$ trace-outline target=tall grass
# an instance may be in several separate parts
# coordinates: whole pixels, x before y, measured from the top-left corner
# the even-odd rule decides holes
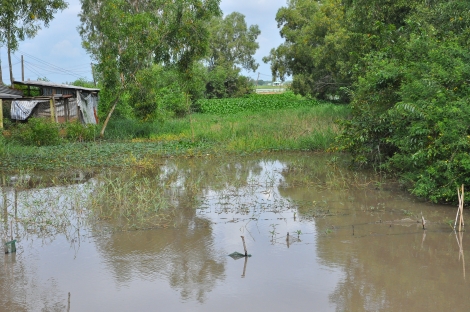
[[[3,170],[34,169],[46,170],[64,168],[113,167],[139,167],[152,168],[161,157],[176,156],[194,156],[227,153],[248,153],[264,151],[286,151],[290,150],[313,151],[324,151],[330,146],[339,130],[335,121],[347,117],[350,112],[349,106],[318,102],[304,101],[307,105],[297,103],[286,108],[263,110],[259,108],[249,111],[227,114],[196,113],[184,118],[175,118],[164,122],[144,123],[132,120],[111,120],[107,129],[105,141],[75,143],[65,142],[55,146],[26,147],[8,143],[0,140],[0,166]]]
[[[326,150],[333,141],[338,131],[338,126],[334,123],[337,119],[346,117],[349,112],[348,106],[339,106],[331,104],[320,104],[312,107],[304,107],[293,109],[274,110],[255,113],[245,112],[229,115],[198,114],[193,117],[193,128],[195,139],[199,141],[213,142],[219,145],[219,149],[229,152],[252,152],[266,150]],[[181,131],[189,136],[188,128]]]
[[[167,225],[171,217],[173,207],[168,197],[165,193],[166,189],[164,182],[157,177],[149,177],[143,176],[131,171],[126,172],[124,171],[119,175],[110,172],[102,176],[94,190],[94,195],[92,198],[88,209],[93,217],[97,220],[106,221],[111,228],[125,230]]]

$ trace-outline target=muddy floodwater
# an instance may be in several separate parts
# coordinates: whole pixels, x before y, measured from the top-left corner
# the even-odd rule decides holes
[[[53,176],[31,172],[2,177],[0,234],[5,241],[16,240],[16,252],[0,256],[0,311],[448,311],[470,311],[470,276],[464,257],[470,254],[470,238],[466,232],[456,233],[453,228],[457,207],[436,205],[421,201],[407,194],[397,182],[379,174],[349,171],[341,157],[319,154],[294,153],[225,158],[212,157],[185,159],[167,159],[152,168],[125,170],[57,173]],[[233,252],[244,253],[243,235],[249,257],[231,258]],[[426,222],[424,231],[421,221],[423,216]]]

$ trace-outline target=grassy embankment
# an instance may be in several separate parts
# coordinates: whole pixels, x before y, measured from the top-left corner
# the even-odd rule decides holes
[[[238,99],[206,100],[199,102],[201,112],[182,118],[168,120],[163,123],[141,123],[130,120],[112,120],[108,126],[105,140],[80,143],[63,143],[53,146],[29,147],[21,146],[3,139],[0,143],[0,166],[1,170],[107,167],[152,167],[161,157],[178,156],[215,156],[219,154],[235,153],[239,154],[269,151],[299,150],[306,151],[322,151],[327,149],[339,130],[334,121],[349,115],[349,107],[299,98],[289,93],[274,95],[255,95],[249,98]]]

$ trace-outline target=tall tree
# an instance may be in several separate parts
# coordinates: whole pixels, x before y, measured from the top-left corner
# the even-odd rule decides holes
[[[106,124],[119,101],[120,95],[136,83],[136,77],[139,71],[149,68],[155,64],[174,65],[180,72],[184,74],[187,80],[191,78],[191,70],[194,62],[205,57],[208,50],[209,34],[207,23],[211,18],[220,14],[219,0],[152,0],[142,1],[120,0],[81,0],[82,10],[80,14],[81,22],[79,29],[83,41],[83,45],[97,64],[96,69],[105,88],[116,95],[101,133],[103,135]]]
[[[251,83],[248,78],[240,75],[241,70],[251,71],[255,72],[259,65],[253,57],[259,47],[259,45],[256,40],[260,33],[258,25],[247,25],[244,14],[234,12],[224,17],[215,17],[210,22],[210,49],[208,57],[206,59],[208,67],[208,80],[206,88],[206,96],[210,98],[214,97],[219,98],[240,96],[251,91]]]
[[[283,80],[286,75],[294,75],[293,86],[294,91],[306,95],[312,95],[324,98],[328,95],[337,94],[341,87],[350,85],[350,73],[346,68],[349,56],[348,52],[345,46],[348,36],[344,23],[345,19],[345,12],[340,0],[324,0],[320,1],[300,0],[288,1],[288,6],[279,9],[276,18],[281,35],[286,41],[277,48],[272,49],[269,56],[262,58],[264,62],[271,63],[272,72],[274,77],[279,77]]]
[[[232,67],[236,66],[249,71],[255,71],[259,66],[253,56],[260,45],[255,41],[260,34],[258,25],[247,26],[244,15],[238,12],[234,12],[224,17],[216,17],[211,20],[210,25],[210,53],[208,59],[209,69],[213,68],[217,66],[227,66]]]
[[[25,40],[26,37],[34,37],[43,24],[47,28],[54,15],[60,10],[67,8],[67,3],[62,0],[0,0],[0,41],[6,44],[7,49],[10,77],[11,84],[13,81],[13,77],[11,59],[11,53],[18,49],[19,41]]]

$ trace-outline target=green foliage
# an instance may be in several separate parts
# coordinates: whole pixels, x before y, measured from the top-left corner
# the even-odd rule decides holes
[[[237,12],[234,12],[224,17],[215,17],[210,21],[209,28],[210,32],[209,53],[206,59],[207,63],[207,78],[205,98],[223,98],[240,97],[254,92],[254,88],[252,83],[248,77],[240,75],[241,68],[250,71],[256,71],[259,65],[256,62],[253,56],[260,45],[255,41],[261,32],[256,24],[248,27],[245,21],[245,16]]]
[[[245,21],[245,16],[239,12],[234,12],[224,17],[214,17],[210,22],[210,43],[209,41],[210,52],[208,57],[209,71],[218,66],[221,66],[227,69],[237,67],[238,69],[243,68],[249,71],[256,71],[259,65],[253,57],[260,45],[255,41],[260,34],[259,25],[252,25],[248,27]]]
[[[134,109],[135,114],[137,118],[144,121],[163,120],[168,118],[170,114],[180,114],[185,111],[185,96],[178,78],[178,73],[164,68],[160,66],[155,65],[139,71],[136,76],[136,83],[130,86],[129,93],[129,102]]]
[[[64,125],[66,135],[66,139],[71,142],[77,142],[94,141],[98,133],[96,126],[91,124],[85,125],[78,121],[69,122]]]
[[[29,118],[27,122],[18,124],[13,128],[11,130],[11,137],[10,139],[22,145],[29,146],[40,146],[57,145],[61,142],[61,138],[59,134],[59,126],[58,124],[47,119],[41,118]]]
[[[57,146],[42,146],[38,147],[18,146],[8,142],[3,146],[4,152],[0,156],[0,170],[37,169],[46,170],[64,168],[76,168],[109,167],[113,168],[135,166],[141,168],[161,166],[162,157],[175,156],[200,156],[267,151],[324,150],[330,146],[339,130],[333,122],[337,119],[346,117],[350,112],[348,106],[328,103],[320,103],[316,105],[256,112],[243,112],[228,115],[194,114],[190,117],[170,119],[164,122],[143,122],[127,119],[111,119],[106,141],[86,142],[64,142]]]
[[[373,51],[362,58],[367,70],[359,75],[354,87],[353,118],[343,123],[344,131],[338,139],[342,149],[350,151],[358,165],[378,164],[384,169],[397,172],[413,193],[436,202],[456,201],[456,186],[470,183],[470,105],[469,89],[470,73],[470,54],[468,50],[468,43],[470,39],[470,26],[469,17],[470,3],[459,1],[447,1],[430,6],[424,5],[416,6],[411,10],[400,30],[401,35],[394,44],[379,51]]]
[[[293,75],[292,90],[298,94],[315,96],[322,99],[327,99],[332,96],[340,96],[344,102],[347,94],[342,91],[341,87],[349,86],[351,81],[351,64],[349,60],[351,51],[345,46],[349,36],[345,23],[345,12],[341,0],[325,0],[321,1],[297,0],[288,2],[288,6],[279,9],[276,18],[281,35],[286,41],[277,48],[272,49],[270,55],[262,59],[265,63],[271,63],[273,77],[280,77],[282,81],[286,75]]]
[[[136,120],[120,118],[116,118],[113,122],[110,122],[107,133],[107,138],[114,140],[127,140],[139,138],[150,138],[153,133],[158,133],[161,126],[160,122],[144,122]]]
[[[88,88],[97,88],[94,83],[93,81],[89,81],[84,78],[80,78],[72,82],[66,82],[65,84],[76,86],[78,86]]]
[[[81,0],[82,5],[80,33],[82,37],[84,46],[97,62],[96,69],[104,87],[119,93],[135,83],[135,79],[138,72],[150,67],[154,64],[175,64],[180,72],[185,73],[192,67],[194,62],[200,60],[206,55],[208,47],[209,33],[207,29],[207,23],[212,17],[220,14],[219,0],[190,0],[174,1],[158,0],[130,2],[125,0],[110,0],[98,2],[89,0]]]
[[[63,11],[68,5],[64,0],[0,0],[0,43],[5,43],[8,55],[17,50],[19,41],[23,41],[26,37],[33,38],[41,28],[41,23],[47,27],[57,11]],[[11,71],[11,58],[9,58],[9,66]],[[13,80],[11,74],[9,79]]]
[[[254,93],[254,86],[248,77],[240,75],[240,71],[238,69],[228,68],[221,66],[217,66],[208,72],[207,77],[205,96],[208,99],[219,98],[217,99],[226,98],[233,98],[242,97],[248,94]]]
[[[209,38],[208,23],[211,18],[220,15],[219,0],[183,0],[175,1],[157,0],[143,1],[109,0],[97,2],[93,0],[81,0],[82,10],[80,14],[81,22],[79,30],[84,48],[88,51],[96,62],[96,75],[107,94],[102,100],[103,108],[109,108],[110,114],[118,105],[125,107],[120,112],[122,116],[128,115],[128,108],[136,104],[139,109],[137,117],[148,120],[162,117],[159,111],[154,111],[162,106],[153,102],[155,96],[164,95],[169,98],[174,90],[170,87],[165,90],[158,87],[147,95],[136,91],[140,85],[150,85],[148,80],[152,73],[152,66],[160,64],[177,69],[182,78],[181,88],[185,88],[185,93],[189,93],[189,86],[195,64],[203,59],[208,52]],[[179,104],[172,98],[170,103],[174,110],[179,110]],[[129,102],[136,97],[141,100],[137,103]],[[101,132],[104,133],[106,122]]]
[[[199,100],[198,104],[202,113],[218,114],[222,115],[227,114],[234,114],[242,112],[254,112],[292,108],[297,108],[307,106],[313,106],[318,104],[318,102],[314,100],[307,100],[298,97],[291,92],[286,92],[282,94],[267,94],[269,95],[253,94],[244,98],[222,99]]]

